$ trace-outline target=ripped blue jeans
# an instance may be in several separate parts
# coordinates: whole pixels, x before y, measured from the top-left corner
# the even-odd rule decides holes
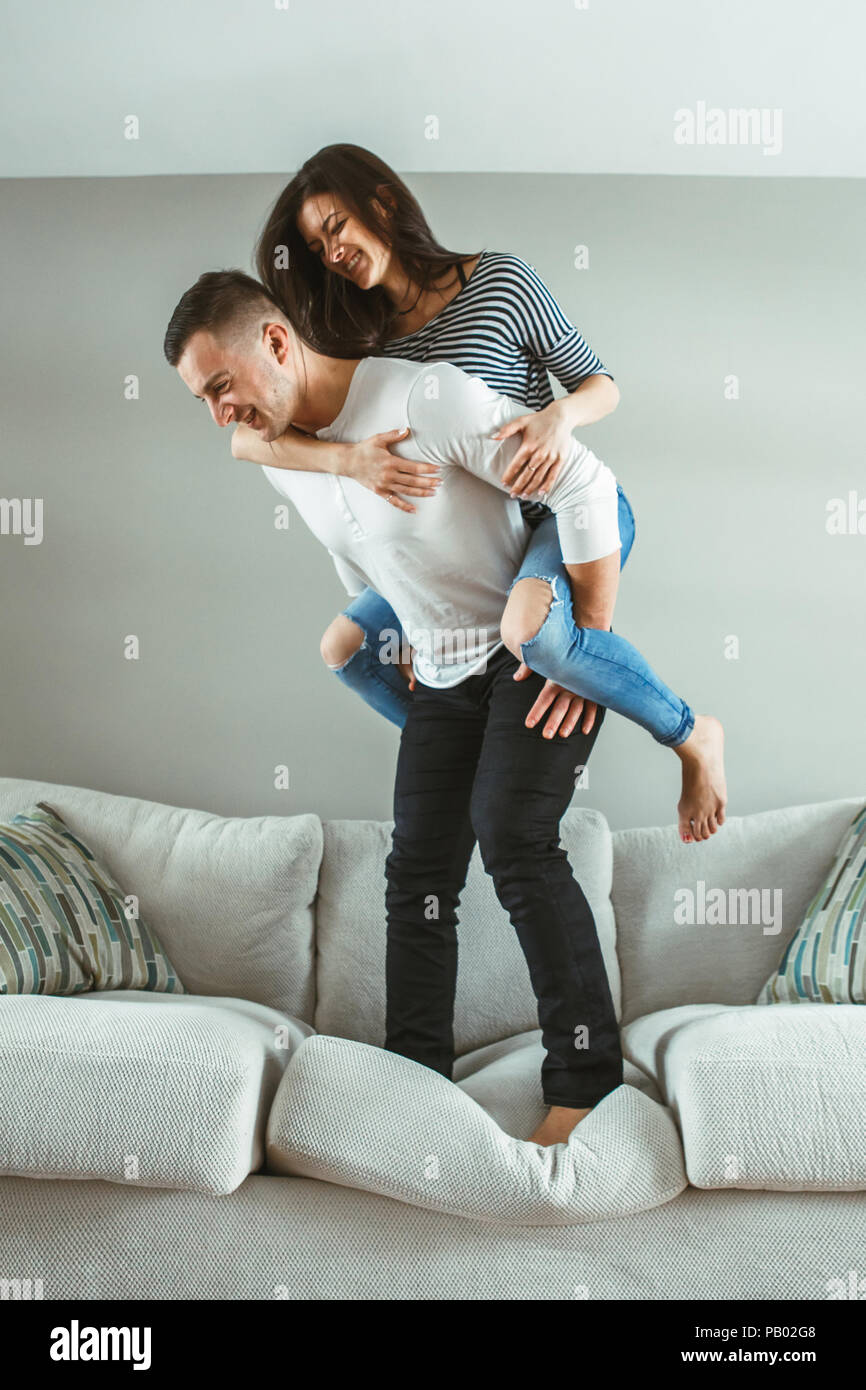
[[[570,581],[562,560],[555,518],[552,514],[536,526],[512,586],[525,577],[545,579],[554,593],[549,614],[534,638],[521,646],[522,659],[538,674],[641,725],[661,744],[674,747],[686,740],[694,725],[694,713],[687,704],[661,681],[640,653],[630,642],[609,630],[577,627],[573,616]],[[378,647],[381,632],[399,633],[401,647],[405,641],[398,618],[388,602],[368,587],[343,612],[365,633],[361,648],[334,674],[378,712],[402,729],[412,696],[397,664],[380,661]],[[620,543],[620,567],[624,566],[634,540],[635,524],[631,506],[618,483]]]

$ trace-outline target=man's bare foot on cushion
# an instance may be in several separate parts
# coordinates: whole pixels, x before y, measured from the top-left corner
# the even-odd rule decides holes
[[[720,721],[713,716],[696,715],[693,729],[687,739],[672,750],[680,757],[682,765],[682,795],[678,804],[679,836],[684,843],[705,840],[717,831],[725,821],[726,791],[723,751],[724,731]]]
[[[551,1106],[545,1119],[526,1142],[533,1143],[542,1146],[549,1146],[559,1143],[567,1143],[570,1134],[576,1126],[590,1111],[593,1107],[579,1108]]]

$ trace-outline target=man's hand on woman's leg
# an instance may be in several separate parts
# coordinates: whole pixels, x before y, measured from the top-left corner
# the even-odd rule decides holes
[[[580,723],[581,731],[586,734],[593,728],[598,708],[597,704],[569,691],[552,681],[546,680],[543,688],[531,707],[525,721],[526,727],[534,727],[549,709],[549,715],[542,732],[545,737],[552,738],[557,732],[563,737],[569,736]],[[512,679],[523,680],[532,674],[531,668],[522,660]]]

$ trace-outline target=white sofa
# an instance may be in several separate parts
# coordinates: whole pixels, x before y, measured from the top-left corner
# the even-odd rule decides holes
[[[64,998],[0,997],[0,1278],[38,1282],[45,1299],[832,1299],[866,1276],[866,1013],[860,1006],[752,1003],[794,932],[862,797],[734,818],[706,845],[682,846],[672,827],[611,833],[598,811],[571,809],[561,838],[594,911],[622,1036],[625,1083],[596,1106],[564,1145],[543,1149],[525,1142],[544,1113],[540,1090],[541,1043],[533,994],[519,942],[475,856],[462,901],[454,1082],[384,1050],[384,866],[391,826],[380,822],[320,821],[315,816],[226,818],[76,787],[0,778],[0,822],[42,800],[54,807],[139,905],[188,989],[186,996],[117,991]],[[732,889],[731,902],[752,904],[751,920],[702,925],[701,892]],[[676,921],[683,889],[695,892],[695,923]],[[754,907],[782,902],[781,919]]]

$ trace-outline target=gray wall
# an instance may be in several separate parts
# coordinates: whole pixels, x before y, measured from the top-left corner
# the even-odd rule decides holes
[[[229,814],[317,812],[324,816],[388,816],[398,733],[335,682],[318,660],[318,633],[345,600],[328,558],[294,515],[288,534],[272,527],[276,496],[255,465],[233,461],[228,441],[161,358],[162,333],[175,300],[202,269],[248,262],[257,228],[283,176],[226,176],[7,181],[2,190],[5,430],[0,497],[44,499],[44,540],[28,546],[21,535],[0,535],[0,774],[55,780]],[[617,378],[623,394],[618,412],[582,435],[623,481],[636,510],[638,539],[623,576],[615,623],[698,710],[716,712],[727,725],[732,814],[863,792],[863,587],[866,535],[827,534],[829,499],[866,496],[862,449],[864,185],[850,180],[429,174],[408,176],[441,237],[459,250],[510,249],[533,262]],[[638,728],[610,714],[575,804],[594,804],[618,827],[673,822],[679,763]],[[573,269],[574,245],[589,246],[590,269]],[[274,767],[289,766],[289,790],[274,790]],[[128,374],[140,378],[140,400],[123,399]],[[140,638],[140,660],[123,658],[128,634]],[[725,400],[725,378],[739,378],[739,400]],[[739,639],[738,660],[724,654],[729,636]]]
[[[5,4],[0,52],[0,177],[33,177],[278,172],[296,167],[316,146],[346,139],[380,152],[394,168],[428,171],[705,174],[772,177],[866,175],[862,65],[866,42],[866,10],[859,0],[533,0],[327,0],[138,0],[134,5],[111,0],[39,0],[39,4]],[[675,140],[676,112],[763,111],[777,126],[771,138],[734,139],[714,125],[711,142]]]

